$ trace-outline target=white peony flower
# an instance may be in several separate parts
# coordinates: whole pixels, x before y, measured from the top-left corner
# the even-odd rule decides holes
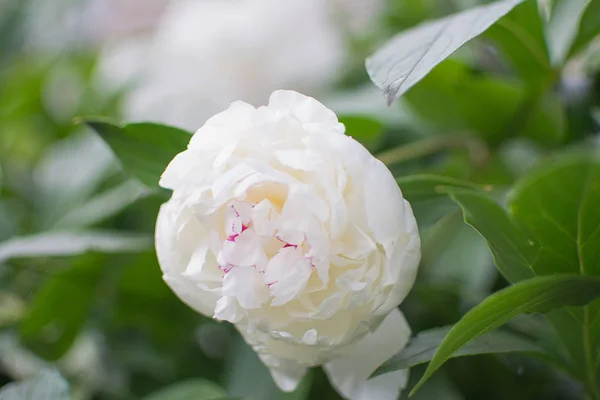
[[[237,98],[257,104],[277,88],[288,87],[314,95],[325,92],[341,76],[348,59],[348,43],[343,23],[360,26],[363,32],[368,21],[376,18],[382,0],[206,0],[174,0],[161,18],[154,33],[150,36],[134,37],[108,49],[102,60],[98,76],[100,85],[111,90],[128,86],[132,89],[124,98],[123,111],[128,120],[151,120],[194,129],[204,123],[208,117],[225,108]]]
[[[420,258],[420,241],[413,213],[388,169],[357,142],[343,133],[345,129],[333,112],[314,99],[292,91],[275,91],[267,106],[256,108],[244,102],[235,102],[225,111],[213,117],[192,137],[188,149],[175,157],[162,176],[160,185],[173,191],[172,199],[161,207],[156,227],[156,247],[164,279],[181,299],[200,313],[233,323],[269,368],[276,383],[284,392],[293,390],[309,366],[323,365],[334,387],[347,399],[395,399],[407,378],[404,370],[365,381],[375,368],[404,347],[411,331],[397,307],[413,286]]]

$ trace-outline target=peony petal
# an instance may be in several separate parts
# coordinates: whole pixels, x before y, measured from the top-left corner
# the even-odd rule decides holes
[[[269,371],[276,385],[284,392],[293,392],[296,388],[308,369],[307,368],[290,360],[282,360],[278,364],[280,365],[277,368],[269,367]]]
[[[284,90],[277,90],[270,95],[268,108],[271,109],[294,115],[303,123],[317,123],[338,124],[338,119],[334,112],[312,97],[306,96],[294,91]]]
[[[191,308],[206,316],[212,317],[219,297],[217,292],[221,290],[210,291],[206,290],[200,290],[188,280],[179,278],[164,274],[163,279],[178,297]]]
[[[324,369],[333,387],[347,400],[396,400],[399,396],[400,391],[405,387],[408,377],[408,371],[402,370],[380,376],[371,380],[367,380],[377,367],[403,348],[409,340],[411,331],[403,315],[398,309],[394,309],[385,318],[374,332],[368,334],[350,347],[346,353],[324,365]]]

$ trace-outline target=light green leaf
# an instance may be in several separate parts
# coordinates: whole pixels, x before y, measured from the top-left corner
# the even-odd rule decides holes
[[[89,227],[98,223],[117,214],[144,196],[149,193],[148,189],[137,181],[132,179],[99,194],[95,196],[80,206],[71,210],[65,215],[54,225],[53,229],[73,229]]]
[[[60,375],[57,371],[48,369],[43,369],[33,378],[19,382],[7,384],[0,389],[0,400],[69,400],[71,397],[69,391],[69,385]]]
[[[585,49],[592,40],[600,34],[600,2],[596,0],[590,2],[579,22],[579,31],[571,47],[570,54],[568,55],[572,56]]]
[[[148,187],[157,188],[160,177],[171,160],[179,153],[185,150],[191,137],[190,133],[174,127],[151,123],[135,123],[121,127],[102,120],[85,120],[86,124],[95,130],[97,134],[106,141],[121,162],[125,170]]]
[[[193,379],[171,385],[147,396],[142,399],[145,400],[225,400],[232,399],[227,397],[226,391],[214,383],[203,379]]]
[[[136,252],[153,247],[152,238],[147,235],[135,233],[125,233],[121,231],[72,231],[70,232],[51,232],[14,238],[0,243],[0,264],[12,258],[48,257],[77,255],[92,251],[111,253]]]
[[[494,260],[498,269],[509,282],[517,282],[534,276],[531,266],[537,257],[539,250],[515,224],[503,208],[490,198],[480,193],[469,191],[449,190],[450,197],[459,204],[463,211],[465,222],[470,225],[485,238],[494,256]]]
[[[452,327],[442,327],[423,331],[413,338],[404,349],[381,366],[373,373],[373,377],[394,371],[412,367],[430,361],[433,357],[437,349]],[[506,331],[494,331],[488,333],[473,340],[451,355],[450,358],[482,354],[499,353],[524,352],[530,352],[539,353],[543,351],[536,343],[529,339]]]
[[[0,329],[11,325],[20,320],[25,313],[26,307],[22,299],[16,295],[10,292],[0,290]]]
[[[36,294],[28,310],[19,327],[21,342],[40,356],[48,360],[58,360],[69,350],[85,321],[93,301],[96,297],[96,290],[103,270],[102,265],[97,258],[83,257],[74,267],[58,273],[49,278]]]
[[[415,387],[412,392],[417,390],[435,371],[459,349],[471,341],[498,328],[520,314],[536,312],[547,312],[556,308],[572,306],[583,306],[600,296],[600,278],[565,275],[558,275],[546,277],[537,277],[520,282],[493,294],[467,313],[450,331],[438,348],[423,377]]]
[[[585,11],[591,0],[555,0],[551,12],[550,19],[546,27],[546,38],[551,60],[553,66],[562,66],[566,60],[572,45],[578,34],[580,21]]]
[[[494,3],[473,8],[438,20],[426,22],[414,28],[396,35],[384,46],[366,60],[366,67],[371,79],[384,93],[389,105],[428,73],[438,64],[467,42],[483,32],[523,0],[503,0]]]

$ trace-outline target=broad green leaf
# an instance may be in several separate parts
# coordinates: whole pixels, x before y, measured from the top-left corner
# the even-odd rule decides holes
[[[81,254],[92,251],[112,253],[137,252],[152,247],[152,238],[147,235],[135,233],[125,233],[121,231],[72,231],[70,232],[51,232],[14,238],[0,243],[0,265],[12,258],[50,257],[59,256],[69,256]]]
[[[462,208],[466,224],[470,225],[485,238],[493,254],[496,266],[506,279],[511,282],[517,282],[534,276],[531,266],[537,257],[539,250],[515,224],[504,209],[493,200],[482,194],[470,191],[449,190],[449,195]]]
[[[214,383],[203,379],[193,379],[171,385],[147,396],[142,399],[145,400],[223,400],[232,399],[227,397],[226,391]]]
[[[553,4],[549,21],[546,27],[546,38],[552,64],[555,66],[562,66],[566,60],[572,45],[578,34],[580,21],[585,11],[591,0],[555,0]]]
[[[366,67],[371,79],[383,92],[390,104],[426,75],[438,64],[467,42],[483,32],[523,0],[503,0],[494,3],[473,8],[438,20],[426,22],[414,28],[396,35],[384,46],[366,60]]]
[[[377,376],[390,372],[407,368],[430,361],[433,357],[437,349],[452,327],[442,327],[423,331],[413,338],[403,350],[394,356],[375,371],[372,376]],[[507,331],[494,331],[488,333],[473,340],[452,354],[449,358],[482,354],[521,352],[530,352],[539,353],[543,351],[535,342],[522,336],[511,333]]]
[[[103,271],[103,264],[90,257],[83,257],[75,266],[52,276],[38,291],[29,307],[28,311],[21,322],[19,331],[22,343],[43,358],[50,360],[56,360],[62,357],[71,347],[86,319],[93,301],[97,295],[96,291]]]
[[[589,3],[579,22],[579,31],[571,47],[570,56],[572,56],[581,51],[584,50],[591,41],[600,34],[600,2],[594,0],[589,2]]]
[[[121,127],[101,120],[85,120],[86,124],[95,130],[97,134],[105,140],[119,159],[126,171],[150,188],[157,188],[160,177],[171,160],[179,153],[186,149],[191,136],[188,132],[173,127],[151,123],[135,123]]]
[[[492,143],[500,142],[511,136],[523,136],[532,138],[543,144],[555,144],[561,140],[565,133],[565,120],[563,107],[554,95],[548,92],[540,96],[538,100],[523,112],[523,104],[529,102],[532,95],[529,87],[523,83],[510,78],[475,73],[467,65],[455,60],[447,60],[435,68],[416,86],[405,95],[405,99],[418,115],[444,132],[451,130],[472,132]]]
[[[0,400],[69,400],[71,397],[69,391],[69,385],[60,375],[57,371],[49,369],[42,369],[35,377],[20,382],[10,383],[0,388]]]
[[[414,175],[398,178],[397,181],[405,199],[409,201],[420,226],[430,225],[449,213],[457,209],[456,205],[449,199],[445,191],[449,188],[464,188],[477,190],[483,188],[477,185],[457,179],[442,176],[422,174],[424,175]]]
[[[498,328],[520,314],[538,312],[544,313],[557,308],[573,306],[583,306],[600,296],[600,278],[568,275],[557,275],[546,277],[536,277],[517,283],[490,296],[477,306],[464,315],[460,321],[454,325],[437,350],[422,378],[412,391],[415,391],[448,359],[458,350],[471,341]]]
[[[539,256],[531,265],[537,275],[546,275],[560,273],[588,275],[600,275],[600,211],[597,206],[600,202],[600,160],[583,155],[568,158],[541,167],[520,181],[511,193],[508,203],[509,209],[515,220],[540,248]]]
[[[544,36],[544,27],[538,11],[537,2],[529,0],[518,5],[508,14],[487,30],[482,36],[491,40],[507,59],[519,75],[524,78],[529,86],[539,86],[548,76],[552,69],[550,63]]]

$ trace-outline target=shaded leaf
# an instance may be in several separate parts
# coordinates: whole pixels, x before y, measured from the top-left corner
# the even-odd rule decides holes
[[[541,167],[518,182],[511,193],[508,203],[509,209],[515,220],[540,248],[539,254],[532,266],[537,275],[564,273],[587,275],[600,275],[600,211],[597,206],[600,202],[600,162],[592,157],[583,155],[568,158]]]
[[[191,137],[190,133],[174,127],[151,123],[135,123],[121,127],[102,120],[85,120],[86,124],[95,130],[98,135],[105,140],[119,159],[126,171],[139,180],[148,187],[157,188],[160,177],[171,160],[179,153],[185,150]]]
[[[69,391],[69,385],[60,375],[57,371],[48,369],[43,369],[33,378],[19,382],[7,384],[0,389],[0,400],[69,400],[71,397]]]
[[[600,278],[565,275],[558,275],[546,277],[537,277],[520,282],[493,294],[468,312],[449,332],[437,350],[422,378],[412,391],[415,391],[449,358],[464,345],[488,332],[495,330],[513,318],[523,313],[546,312],[557,308],[571,306],[583,306],[596,298],[600,297]]]
[[[383,47],[367,59],[366,64],[367,71],[372,80],[383,92],[390,104],[433,69],[437,65],[468,41],[479,35],[523,0],[505,0],[486,5],[477,7],[437,20],[424,23],[414,28],[396,35]]]
[[[486,38],[490,39],[502,52],[519,75],[523,77],[529,85],[539,85],[552,70],[544,38],[544,27],[535,1],[525,1],[514,8],[511,12],[489,28],[483,35]]]
[[[111,253],[136,252],[153,247],[152,239],[149,235],[134,233],[125,233],[121,231],[72,231],[70,232],[51,232],[14,238],[0,243],[0,264],[12,258],[48,257],[57,256],[68,256],[86,253],[92,251]]]
[[[570,49],[570,57],[585,49],[590,42],[597,36],[600,34],[600,2],[595,0],[589,2],[589,3],[579,22],[579,31]]]
[[[385,373],[407,368],[430,361],[433,357],[437,349],[452,327],[440,327],[421,332],[411,340],[405,348],[377,369],[372,376],[377,376]],[[520,352],[542,352],[541,348],[537,346],[535,342],[522,336],[511,333],[507,331],[494,331],[488,333],[473,340],[451,355],[451,358],[482,354]]]
[[[538,249],[515,224],[504,209],[493,200],[482,194],[475,192],[467,191],[449,190],[450,197],[462,208],[466,224],[470,225],[485,238],[494,256],[494,260],[498,269],[509,282],[517,282],[534,276],[531,266],[537,257]]]

